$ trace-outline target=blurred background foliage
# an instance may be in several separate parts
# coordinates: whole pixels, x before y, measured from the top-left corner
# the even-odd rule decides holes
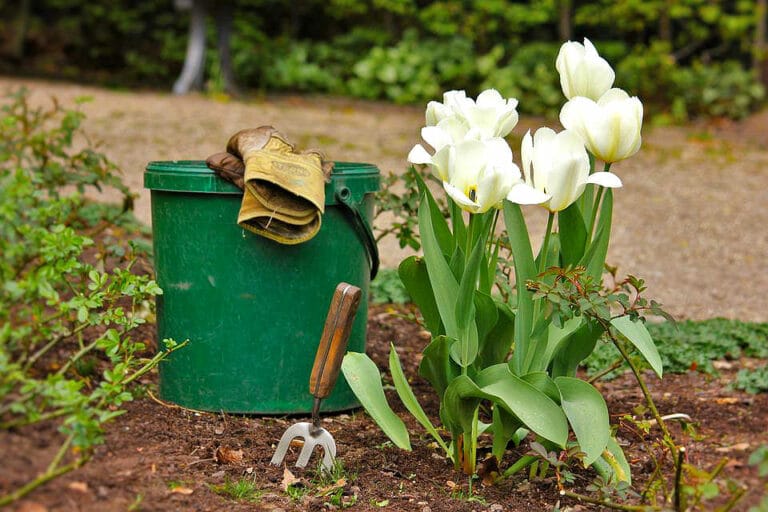
[[[553,61],[562,41],[590,38],[617,71],[618,85],[641,97],[657,120],[684,121],[698,116],[742,118],[761,104],[768,79],[765,0],[544,0],[534,1],[472,0],[229,0],[234,10],[234,29],[231,40],[232,67],[240,87],[249,91],[322,93],[412,103],[437,98],[444,89],[465,89],[473,93],[490,86],[520,100],[522,113],[555,115],[563,102]],[[90,81],[114,87],[170,88],[182,67],[188,37],[189,11],[177,10],[172,0],[23,0],[0,3],[0,72]],[[216,51],[207,52],[208,89],[216,92],[220,70]],[[209,19],[208,46],[215,49],[216,37],[213,21]]]

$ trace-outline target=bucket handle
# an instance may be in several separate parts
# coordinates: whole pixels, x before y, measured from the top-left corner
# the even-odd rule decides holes
[[[379,268],[380,262],[379,254],[375,238],[369,225],[360,212],[358,203],[354,201],[350,189],[346,187],[342,187],[335,191],[335,197],[338,202],[346,207],[351,216],[355,230],[365,246],[369,261],[370,267],[370,279],[373,280],[377,274]]]

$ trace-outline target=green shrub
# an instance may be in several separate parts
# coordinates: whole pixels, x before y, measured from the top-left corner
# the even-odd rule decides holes
[[[734,388],[742,390],[752,394],[763,392],[768,392],[768,364],[765,364],[754,369],[743,369],[739,371],[733,384]]]
[[[758,108],[765,96],[765,89],[757,80],[754,74],[735,61],[717,62],[706,64],[696,61],[689,67],[676,69],[671,75],[673,87],[673,109],[681,117],[689,118],[698,117],[725,117],[733,119],[742,119]]]
[[[768,358],[768,346],[764,343],[768,336],[768,324],[718,318],[701,321],[665,322],[655,324],[649,323],[647,327],[658,347],[662,360],[665,373],[684,373],[691,370],[695,370],[712,375],[718,374],[711,362],[719,360],[736,359],[743,356],[747,357]],[[612,361],[618,359],[619,355],[610,345],[601,345],[586,363],[588,370],[594,372],[609,366]]]
[[[0,498],[0,506],[10,503],[50,479],[77,467],[89,460],[94,446],[103,441],[103,424],[123,413],[122,404],[132,399],[132,385],[178,345],[169,340],[153,358],[144,357],[147,348],[146,335],[134,340],[139,327],[154,318],[154,297],[162,292],[151,276],[131,272],[136,259],[135,246],[128,241],[92,237],[114,224],[132,203],[129,191],[120,181],[113,164],[90,148],[74,151],[71,144],[83,117],[79,110],[67,110],[55,104],[49,110],[29,106],[25,92],[19,92],[1,109],[0,134],[0,363],[0,430],[44,422],[55,422],[63,436],[62,445],[45,472],[23,486]],[[91,208],[81,193],[87,188],[113,187],[125,193],[124,208]]]
[[[481,85],[481,89],[490,88],[495,88],[505,97],[516,97],[520,102],[519,110],[536,115],[547,115],[556,117],[562,104],[566,101],[562,93],[557,72],[553,66],[561,44],[549,43],[532,43],[521,47],[514,53],[508,64],[500,66],[496,63],[481,61],[486,72],[484,80]],[[498,50],[485,57],[490,60],[491,54],[499,55]]]
[[[415,103],[437,98],[444,89],[466,89],[471,87],[476,72],[473,47],[467,40],[460,38],[445,40],[429,39],[425,40],[419,39],[417,33],[410,30],[396,46],[372,48],[368,54],[354,65],[354,76],[348,81],[348,90],[352,95],[370,99],[383,98],[399,103]]]

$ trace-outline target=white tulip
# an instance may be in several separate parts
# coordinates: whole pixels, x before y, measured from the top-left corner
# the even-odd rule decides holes
[[[569,99],[580,96],[596,100],[612,87],[615,78],[615,74],[609,63],[599,55],[596,49],[586,37],[583,44],[571,41],[564,43],[561,47],[556,60],[556,68],[560,75],[560,81],[563,93]]]
[[[466,127],[466,131],[463,135],[465,139],[484,140],[508,135],[518,121],[517,106],[519,102],[515,98],[504,99],[499,92],[494,89],[488,89],[479,94],[476,101],[467,97],[465,91],[449,91],[443,94],[443,102],[432,101],[428,103],[425,116],[427,126],[442,126],[447,124]]]
[[[583,97],[576,97],[568,101],[560,111],[560,122],[564,127],[577,133],[582,139],[588,150],[597,158],[607,163],[611,163],[628,158],[636,153],[641,145],[641,132],[643,113],[643,105],[637,97],[630,97],[624,90],[613,88],[602,95],[597,102]]]
[[[453,90],[443,93],[443,102],[431,101],[428,103],[426,111],[426,126],[434,126],[444,119],[456,115],[459,102],[467,98],[465,91]]]
[[[472,213],[483,213],[494,207],[498,207],[508,194],[512,186],[521,176],[519,168],[512,162],[512,151],[502,137],[484,141],[467,140],[449,148],[447,161],[447,172],[442,173],[449,177],[443,183],[446,193],[463,209]]]
[[[613,188],[622,186],[620,179],[610,172],[599,172],[589,175],[590,167],[589,158],[582,141],[576,133],[567,130],[557,133],[552,129],[544,127],[537,130],[532,138],[529,130],[523,138],[521,147],[524,181],[513,186],[507,198],[511,201],[521,204],[541,204],[551,212],[564,210],[580,197],[588,183]]]

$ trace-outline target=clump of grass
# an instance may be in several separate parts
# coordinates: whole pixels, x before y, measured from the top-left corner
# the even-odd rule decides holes
[[[227,479],[223,484],[209,486],[212,491],[220,495],[236,501],[243,501],[254,502],[259,500],[264,493],[264,491],[257,488],[256,484],[251,480],[246,478],[242,478],[237,480],[231,480]]]

